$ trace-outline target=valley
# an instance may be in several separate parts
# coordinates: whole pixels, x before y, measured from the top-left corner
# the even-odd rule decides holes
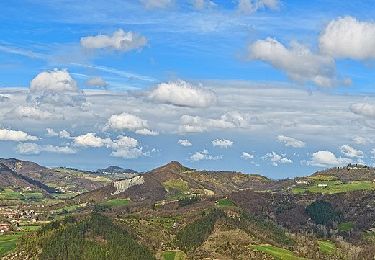
[[[124,256],[128,259],[363,259],[372,259],[375,255],[375,182],[375,168],[351,165],[292,179],[274,180],[262,176],[235,172],[220,172],[200,171],[188,168],[177,162],[172,162],[145,173],[138,173],[132,170],[114,167],[93,172],[62,168],[51,169],[29,162],[12,159],[1,159],[0,226],[0,254],[3,259],[120,259]]]

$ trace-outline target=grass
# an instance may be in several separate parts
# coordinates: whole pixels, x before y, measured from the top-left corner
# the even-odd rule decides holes
[[[336,251],[336,247],[334,243],[330,241],[326,241],[320,240],[318,241],[319,249],[322,253],[330,255],[335,253],[334,252]]]
[[[316,193],[331,194],[349,192],[359,190],[375,190],[375,185],[373,182],[369,181],[354,181],[347,183],[343,183],[339,181],[323,181],[321,182],[315,182],[308,186],[302,187],[297,187],[292,189],[292,192],[296,194],[301,193],[309,192]],[[318,183],[323,183],[329,185],[326,187],[318,187]]]
[[[286,249],[281,248],[270,245],[257,245],[252,247],[254,248],[252,249],[263,252],[272,256],[276,259],[283,260],[299,260],[306,259],[297,256],[292,252]]]
[[[184,192],[189,191],[189,187],[187,182],[181,179],[170,179],[172,180],[165,181],[163,184],[164,188],[168,191],[173,190],[177,190],[181,192]]]
[[[226,206],[235,206],[235,203],[232,201],[226,198],[225,198],[218,200],[216,203],[217,206],[225,207]]]
[[[62,208],[56,210],[55,213],[59,214],[62,213],[70,213],[75,211],[81,206],[77,205],[68,205],[70,206],[66,206]]]
[[[342,232],[347,232],[351,230],[352,228],[353,230],[354,224],[351,222],[342,222],[344,223],[340,223],[338,226],[338,230]]]
[[[12,189],[4,189],[4,190],[0,192],[0,200],[40,200],[44,198],[44,197],[43,193],[39,192],[26,191],[22,192],[13,191]]]
[[[164,260],[182,260],[186,259],[186,255],[181,251],[176,250],[174,251],[166,251],[162,253],[161,259]]]
[[[21,236],[23,234],[19,233],[13,233],[15,234],[4,235],[0,235],[0,258],[14,249],[16,248],[16,245],[18,240]]]
[[[336,176],[328,175],[316,175],[308,177],[309,179],[319,181],[334,181],[338,179]]]
[[[128,199],[112,199],[107,201],[106,201],[102,203],[101,204],[101,205],[111,207],[125,206],[129,204],[130,202],[130,200]]]
[[[42,227],[39,225],[23,225],[21,227],[20,225],[20,229],[23,231],[28,232],[36,231]]]

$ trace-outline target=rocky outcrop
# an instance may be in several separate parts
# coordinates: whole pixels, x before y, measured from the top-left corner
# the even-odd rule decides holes
[[[136,176],[130,179],[115,181],[113,184],[114,188],[116,189],[115,192],[112,193],[113,195],[121,193],[125,191],[129,188],[133,186],[138,185],[144,184],[144,177],[142,176]]]

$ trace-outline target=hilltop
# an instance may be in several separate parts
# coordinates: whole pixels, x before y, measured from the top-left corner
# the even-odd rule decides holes
[[[48,258],[55,259],[60,255],[73,254],[75,259],[85,259],[89,254],[91,259],[102,259],[104,254],[110,254],[114,260],[120,255],[134,255],[135,259],[140,255],[148,259],[290,259],[355,259],[371,259],[375,254],[375,203],[375,184],[372,179],[372,167],[351,166],[320,171],[309,176],[283,180],[273,180],[263,176],[229,171],[203,171],[186,167],[175,160],[155,169],[119,179],[109,179],[97,188],[75,194],[73,198],[62,194],[44,199],[33,199],[26,202],[14,200],[5,208],[0,208],[0,215],[5,218],[11,214],[21,227],[13,227],[27,235],[13,253],[7,255],[6,259]],[[14,174],[42,180],[53,180],[64,173],[68,184],[73,177],[83,180],[105,175],[65,168],[51,169],[32,163],[11,159],[1,169],[5,176]],[[77,249],[76,244],[85,249],[85,255]],[[22,178],[18,180],[20,186],[30,184],[21,182]],[[115,171],[121,170],[117,167],[109,167]],[[124,240],[112,239],[123,236]],[[59,246],[63,240],[64,247]],[[45,177],[54,174],[58,176]]]

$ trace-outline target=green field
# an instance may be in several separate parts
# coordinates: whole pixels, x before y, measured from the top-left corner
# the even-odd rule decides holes
[[[343,232],[347,232],[351,230],[352,228],[353,230],[354,224],[351,222],[343,222],[345,223],[340,223],[338,226],[338,230]]]
[[[297,256],[292,252],[286,249],[281,248],[270,245],[257,245],[252,247],[254,248],[252,249],[263,252],[272,256],[276,259],[285,260],[301,260],[306,259]]]
[[[40,192],[25,191],[23,192],[14,191],[11,189],[4,189],[4,190],[0,192],[0,200],[40,200],[44,198],[44,195]]]
[[[296,194],[301,193],[309,192],[316,193],[331,194],[347,192],[359,190],[375,190],[375,183],[374,183],[370,181],[354,181],[347,183],[343,183],[339,181],[322,181],[318,182],[315,182],[311,184],[306,186],[296,187],[292,189],[292,192]],[[318,187],[319,183],[323,184],[327,184],[329,186],[325,187]]]
[[[55,213],[59,214],[66,213],[70,213],[75,211],[81,206],[77,205],[67,205],[69,206],[65,206],[59,209],[55,210]]]
[[[106,201],[100,204],[101,205],[111,207],[125,206],[129,204],[130,202],[130,200],[128,199],[113,199]]]
[[[22,234],[20,233],[13,233],[15,234],[4,235],[0,235],[0,257],[3,256],[7,253],[14,249],[15,249],[17,241]]]
[[[41,226],[39,225],[22,225],[19,227],[22,231],[29,232],[35,231],[41,228]]]
[[[334,254],[336,250],[336,248],[335,244],[330,241],[324,241],[320,240],[319,242],[318,240],[319,249],[322,253],[332,255],[330,254]]]
[[[181,251],[176,250],[174,251],[166,251],[162,253],[161,259],[164,260],[182,260],[186,259],[186,255]]]
[[[225,198],[218,200],[216,203],[217,206],[225,207],[226,206],[235,206],[235,203],[232,201],[226,198]]]
[[[181,192],[185,192],[189,190],[189,187],[187,182],[181,179],[170,179],[172,180],[165,181],[163,184],[164,188],[168,191],[173,190],[177,190]]]

